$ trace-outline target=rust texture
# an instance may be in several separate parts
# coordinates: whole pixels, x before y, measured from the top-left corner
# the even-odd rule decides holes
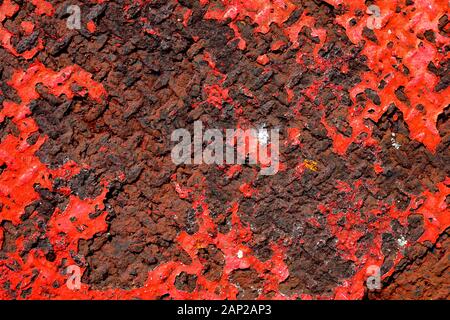
[[[449,3],[443,0],[346,1],[342,0],[144,0],[90,1],[0,0],[0,299],[449,299],[450,162],[449,97]],[[171,157],[171,134],[180,127],[194,133],[194,122],[201,122],[205,129],[280,129],[279,170],[275,175],[261,175],[259,164],[175,164]],[[381,288],[368,289],[369,270],[378,270]],[[73,6],[80,9],[80,28],[68,28],[75,15]],[[70,286],[74,268],[80,270],[79,287]]]

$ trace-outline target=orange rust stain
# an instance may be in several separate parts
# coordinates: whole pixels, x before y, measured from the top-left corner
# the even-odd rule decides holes
[[[94,33],[96,30],[96,26],[94,22],[93,21],[89,21],[87,24],[87,28],[90,33]]]

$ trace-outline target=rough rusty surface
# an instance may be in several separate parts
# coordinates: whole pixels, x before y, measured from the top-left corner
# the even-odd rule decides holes
[[[398,270],[384,285],[382,291],[369,293],[368,297],[371,299],[394,299],[398,300],[403,299],[415,300],[420,299],[430,299],[435,300],[439,299],[446,300],[450,299],[449,289],[450,285],[449,277],[447,276],[450,257],[448,250],[449,246],[449,235],[446,231],[439,239],[436,245],[427,245],[418,244],[407,253],[408,258],[401,262]]]
[[[448,271],[450,168],[448,61],[449,44],[448,3],[440,0],[392,1],[387,5],[378,1],[322,1],[216,0],[84,1],[0,1],[0,249],[0,297],[4,299],[164,299],[363,299],[449,299],[450,292]],[[192,131],[194,122],[201,120],[206,128],[280,128],[280,172],[272,176],[259,176],[259,167],[250,165],[175,165],[171,159],[171,133],[180,127]],[[368,266],[380,267],[383,289],[370,293],[365,286]],[[69,30],[66,26],[68,4],[81,7],[81,30]],[[76,265],[82,269],[81,288],[73,291],[66,286],[68,266]],[[373,16],[365,10],[373,3],[381,7],[380,29],[367,28]]]

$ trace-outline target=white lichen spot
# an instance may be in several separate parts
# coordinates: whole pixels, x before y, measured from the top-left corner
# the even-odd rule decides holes
[[[244,258],[243,257],[243,251],[241,250],[240,249],[237,253],[237,257],[240,259]]]
[[[397,238],[397,242],[400,247],[402,247],[406,246],[408,242],[405,238],[406,237],[402,236],[398,239]]]
[[[391,136],[391,143],[392,147],[393,147],[398,150],[401,146],[401,144],[396,141],[395,137],[395,133],[392,133]]]

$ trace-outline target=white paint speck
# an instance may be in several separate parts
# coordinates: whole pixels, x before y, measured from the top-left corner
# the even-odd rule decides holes
[[[243,251],[241,250],[240,249],[237,253],[237,257],[240,259],[244,258],[243,257]]]
[[[391,140],[391,144],[394,148],[398,150],[401,146],[401,144],[396,141],[395,137],[395,133],[390,134],[392,135]]]
[[[397,238],[397,242],[400,247],[402,247],[407,246],[405,245],[409,242],[404,238],[406,237],[402,236],[398,239]]]

